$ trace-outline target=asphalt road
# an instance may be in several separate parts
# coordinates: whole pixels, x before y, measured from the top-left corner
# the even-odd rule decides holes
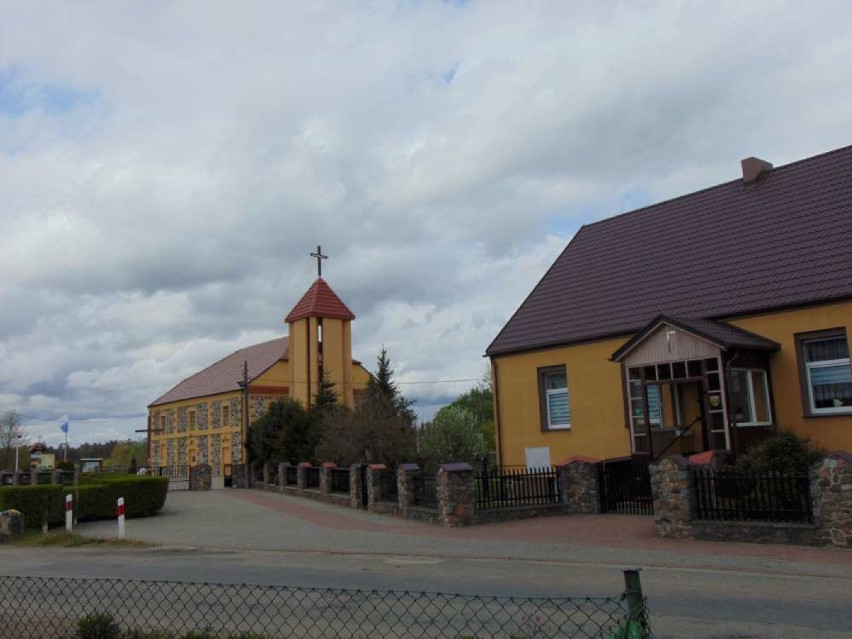
[[[142,549],[28,549],[0,547],[0,573],[10,575],[112,577],[136,579],[371,589],[396,589],[459,593],[528,596],[616,596],[623,590],[622,569],[640,566],[644,591],[648,597],[656,637],[698,637],[707,639],[813,637],[832,639],[852,637],[852,551],[834,549],[818,550],[771,546],[662,541],[644,537],[648,525],[633,518],[567,517],[449,530],[430,525],[340,509],[296,498],[245,491],[172,494],[163,516],[128,522],[128,536],[163,545]],[[109,521],[82,525],[78,532],[95,536],[114,536],[116,526]]]

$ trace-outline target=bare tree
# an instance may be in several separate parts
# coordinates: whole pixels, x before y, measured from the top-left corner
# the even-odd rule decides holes
[[[20,415],[13,411],[8,411],[0,415],[0,446],[3,452],[3,460],[2,467],[9,470],[14,469],[18,446],[25,444],[25,438]]]

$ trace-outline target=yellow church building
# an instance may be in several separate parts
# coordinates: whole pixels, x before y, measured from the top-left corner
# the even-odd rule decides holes
[[[351,323],[355,316],[320,275],[285,318],[289,335],[241,349],[183,380],[148,405],[149,463],[154,467],[192,466],[204,463],[210,464],[214,474],[229,476],[231,465],[245,462],[246,431],[255,420],[262,416],[271,402],[288,396],[310,408],[321,378],[332,381],[340,403],[351,407],[356,396],[366,388],[371,373],[351,357]]]

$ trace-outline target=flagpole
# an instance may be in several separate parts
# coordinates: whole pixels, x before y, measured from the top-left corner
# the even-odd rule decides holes
[[[67,429],[66,427],[65,434],[65,442],[64,449],[63,462],[67,462],[68,442],[68,436]]]

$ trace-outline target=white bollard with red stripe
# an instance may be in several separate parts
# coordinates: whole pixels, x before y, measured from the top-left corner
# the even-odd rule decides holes
[[[65,498],[65,523],[66,531],[71,532],[73,527],[73,497],[71,494],[67,494]]]
[[[117,504],[118,526],[118,539],[125,539],[125,502],[123,497],[118,499]]]

